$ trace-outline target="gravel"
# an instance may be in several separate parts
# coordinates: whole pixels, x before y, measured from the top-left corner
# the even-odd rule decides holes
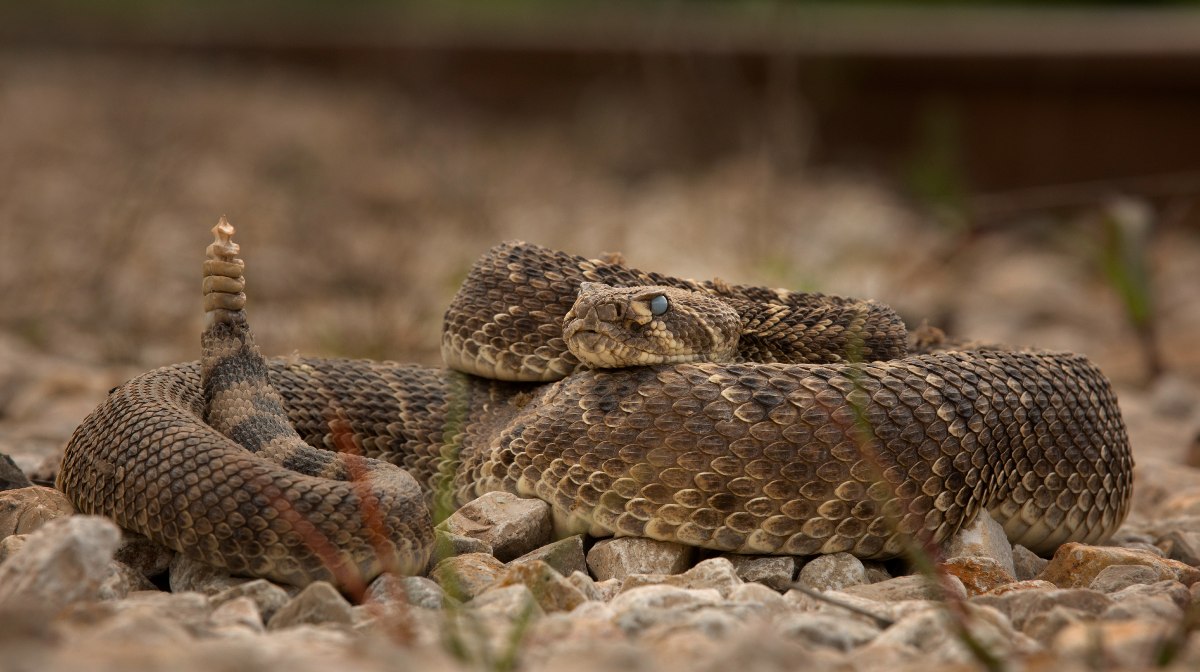
[[[693,551],[639,539],[601,540],[586,555],[581,535],[546,543],[506,562],[488,553],[468,553],[445,558],[425,577],[381,576],[360,595],[344,595],[323,581],[299,589],[230,576],[176,555],[167,568],[169,592],[160,591],[141,571],[113,558],[121,547],[127,557],[158,558],[144,540],[124,540],[112,522],[91,516],[61,515],[26,535],[0,566],[0,622],[15,609],[55,630],[54,637],[23,636],[21,654],[51,672],[79,662],[85,651],[102,667],[135,655],[150,669],[189,669],[183,660],[201,660],[223,669],[267,656],[306,671],[322,660],[344,670],[384,669],[388,661],[421,660],[424,669],[458,670],[513,654],[522,669],[611,669],[609,656],[631,655],[630,669],[696,669],[737,650],[745,653],[744,668],[773,670],[774,661],[801,654],[826,666],[878,669],[915,664],[931,669],[980,663],[980,654],[1010,661],[1070,661],[1085,650],[1086,632],[1101,632],[1106,659],[1133,668],[1149,663],[1158,650],[1150,644],[1172,635],[1200,600],[1195,567],[1136,548],[1066,545],[1034,580],[1017,581],[1001,561],[1010,556],[1024,575],[1037,566],[1023,549],[1003,548],[986,521],[971,526],[946,546],[959,554],[943,562],[946,572],[938,582],[914,573],[868,583],[863,563],[845,553],[811,558],[711,557],[692,564]],[[531,529],[529,512],[539,508],[508,499],[497,508],[494,495],[470,510],[490,510],[486,529]],[[984,566],[1008,578],[987,590],[960,578],[963,566]],[[1181,640],[1180,661],[1200,661],[1200,641]],[[28,488],[15,508],[41,508],[45,494]],[[793,569],[800,565],[799,591],[790,589]],[[161,560],[141,564],[144,571],[161,572]],[[609,653],[593,653],[601,641]]]

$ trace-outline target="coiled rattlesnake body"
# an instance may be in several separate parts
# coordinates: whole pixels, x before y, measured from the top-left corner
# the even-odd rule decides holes
[[[241,269],[227,231],[211,249],[206,267],[204,360],[151,371],[120,387],[80,425],[69,443],[57,484],[83,512],[102,514],[165,545],[231,571],[300,584],[326,578],[348,588],[384,570],[420,572],[432,548],[430,492],[454,505],[496,489],[549,501],[561,531],[646,536],[731,552],[800,555],[846,551],[867,559],[896,556],[914,535],[938,543],[986,508],[1014,541],[1044,554],[1067,540],[1097,542],[1111,534],[1125,517],[1131,492],[1132,459],[1115,397],[1104,375],[1079,354],[992,350],[904,355],[904,327],[888,308],[872,302],[679,280],[520,244],[499,245],[478,263],[448,313],[444,335],[448,361],[475,374],[512,379],[507,383],[451,370],[351,360],[261,360],[244,319]],[[674,287],[712,295],[740,308],[743,337],[733,358],[760,362],[659,364],[626,369],[583,370],[562,337],[562,324],[581,282]]]

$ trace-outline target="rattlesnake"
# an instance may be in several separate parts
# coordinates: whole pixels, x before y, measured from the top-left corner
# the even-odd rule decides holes
[[[57,483],[82,512],[101,514],[170,548],[234,572],[298,584],[326,578],[349,590],[383,571],[421,572],[434,546],[430,505],[442,512],[486,492],[503,489],[550,503],[558,532],[643,536],[736,553],[806,555],[844,551],[866,558],[893,558],[913,540],[939,543],[987,508],[1015,542],[1045,554],[1067,540],[1098,542],[1114,532],[1128,511],[1133,463],[1115,396],[1104,376],[1080,354],[997,350],[943,351],[904,357],[905,330],[893,311],[875,302],[672,278],[518,243],[500,244],[476,264],[446,315],[443,346],[448,364],[466,371],[340,359],[261,359],[245,318],[242,267],[228,230],[220,224],[205,267],[206,324],[202,361],[150,371],[116,389],[76,430],[67,447]],[[607,370],[585,368],[563,337],[563,323],[583,282],[689,290],[735,307],[740,338],[725,362],[666,363]],[[602,343],[598,320],[644,316],[662,290],[621,295],[646,304],[618,309],[582,302],[571,318],[586,322],[584,345]]]

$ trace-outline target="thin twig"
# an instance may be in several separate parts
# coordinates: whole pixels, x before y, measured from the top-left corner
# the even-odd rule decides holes
[[[1093,206],[1117,194],[1130,194],[1149,199],[1172,199],[1200,196],[1200,172],[1185,172],[1135,176],[1052,185],[979,195],[970,198],[968,207],[972,220],[992,220],[1009,218],[1017,215],[1058,209]]]
[[[885,629],[895,624],[894,620],[871,612],[858,606],[843,602],[820,591],[814,590],[802,584],[793,582],[789,588],[799,591],[805,595],[862,616],[870,618],[883,629]]]

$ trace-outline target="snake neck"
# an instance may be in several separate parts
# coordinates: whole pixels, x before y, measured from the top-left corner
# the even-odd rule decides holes
[[[744,330],[736,361],[793,363],[884,360],[906,354],[907,333],[903,322],[891,308],[881,303],[820,294],[730,284],[719,280],[701,281],[682,279],[625,266],[616,259],[589,259],[521,242],[506,242],[492,248],[474,264],[444,316],[442,354],[447,367],[492,379],[543,382],[559,380],[580,369],[580,361],[569,349],[562,333],[563,320],[572,309],[582,283],[601,283],[616,288],[662,286],[697,292],[729,303],[741,314]]]
[[[829,301],[802,308],[784,303],[774,303],[732,298],[726,299],[742,318],[737,361],[787,364],[873,362],[900,358],[907,355],[907,330],[903,322],[890,307],[874,301],[864,300]]]

